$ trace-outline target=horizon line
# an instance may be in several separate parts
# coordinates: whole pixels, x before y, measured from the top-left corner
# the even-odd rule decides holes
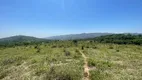
[[[59,36],[72,35],[85,34],[93,34],[93,32],[90,33],[88,32],[84,32],[86,33],[79,33],[65,34],[57,35],[44,37],[38,37],[30,35],[18,34],[20,35],[13,35],[5,37],[0,37],[0,39],[5,38],[17,36],[26,36],[38,38],[47,38]],[[113,33],[109,32],[94,32],[94,33],[98,34],[96,33],[102,33],[115,34],[142,34],[142,33],[136,32],[111,32]]]

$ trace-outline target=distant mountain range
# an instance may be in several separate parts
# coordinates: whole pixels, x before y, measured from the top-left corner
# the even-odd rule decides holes
[[[63,35],[50,37],[44,38],[39,38],[28,36],[19,35],[17,36],[13,36],[5,38],[1,38],[0,41],[1,42],[28,42],[37,41],[41,41],[56,40],[68,40],[83,39],[89,39],[98,37],[102,36],[111,35],[115,33],[83,33],[81,34],[77,34]],[[136,35],[140,34],[138,33],[132,33],[130,34]],[[127,34],[129,33],[125,33],[123,34]]]
[[[110,35],[114,33],[83,33],[81,34],[76,34],[64,35],[56,36],[48,37],[45,39],[54,40],[69,40],[82,39],[93,38],[101,36]]]

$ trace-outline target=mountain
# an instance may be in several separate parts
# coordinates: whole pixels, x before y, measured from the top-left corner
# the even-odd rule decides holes
[[[111,35],[113,33],[84,33],[80,34],[75,34],[65,35],[55,36],[51,37],[47,37],[46,39],[55,40],[69,40],[82,39],[93,38],[106,35]]]

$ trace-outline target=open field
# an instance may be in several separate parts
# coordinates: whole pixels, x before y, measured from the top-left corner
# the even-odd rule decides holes
[[[106,44],[96,43],[88,41],[79,41],[75,43],[71,41],[58,41],[56,42],[44,43],[40,45],[19,46],[8,48],[0,48],[0,79],[3,80],[84,80],[82,79],[89,80],[142,80],[142,48],[141,46],[131,45],[124,45],[110,44]],[[85,64],[87,64],[88,69],[89,73],[86,73],[84,69]],[[85,57],[82,56],[83,53]],[[84,62],[87,61],[87,63]]]

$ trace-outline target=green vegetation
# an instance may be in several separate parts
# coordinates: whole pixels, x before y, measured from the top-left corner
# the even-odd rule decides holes
[[[80,54],[76,53],[76,49],[73,44],[73,46],[68,48],[67,46],[69,46],[74,43],[70,42],[66,42],[66,45],[63,45],[62,42],[53,43],[51,42],[52,43],[37,45],[23,46],[19,46],[10,48],[0,49],[0,71],[1,69],[0,75],[0,79],[7,80],[7,79],[16,80],[14,79],[22,80],[20,79],[26,80],[30,79],[35,80],[35,79],[48,80],[55,80],[53,79],[62,80],[78,80],[82,78],[83,74],[83,69],[82,64],[83,66],[83,60]],[[57,46],[56,47],[52,48],[53,46]],[[59,45],[54,45],[57,44]]]
[[[104,43],[109,43],[122,44],[129,44],[142,45],[142,35],[138,35],[126,34],[113,34],[111,35],[103,36],[95,38],[94,41]]]
[[[111,44],[103,45],[105,44],[103,44],[96,45],[100,48],[96,49],[90,49],[92,48],[86,49],[85,53],[86,52],[87,52],[86,55],[87,55],[89,59],[88,63],[90,67],[95,67],[95,69],[90,71],[91,75],[91,80],[140,80],[142,79],[141,75],[142,71],[141,69],[142,67],[141,62],[142,64],[142,48],[141,46],[129,45],[117,45]],[[114,48],[113,49],[111,48],[110,50],[110,46]]]
[[[12,37],[11,37],[0,39],[0,47],[10,47],[19,46],[23,46],[24,45],[25,46],[37,44],[47,43],[51,41],[50,40],[42,39],[28,36],[14,36]]]
[[[113,43],[117,38],[115,37],[111,43],[100,43],[96,41],[94,43],[94,39],[83,40],[79,40],[57,41],[50,41],[48,42],[47,40],[32,44],[33,40],[27,45],[23,44],[23,41],[19,41],[20,45],[5,46],[5,45],[0,47],[0,80],[82,80],[86,74],[84,74],[84,58],[82,55],[82,53],[86,56],[89,68],[89,72],[90,74],[89,76],[90,80],[142,80],[142,49],[141,45],[127,44],[115,44]],[[126,41],[141,39],[141,35],[131,36],[131,40],[130,37],[125,39]],[[110,37],[105,40],[113,39]],[[118,39],[121,40],[125,38],[120,39],[119,37]],[[96,40],[99,39],[100,38],[96,38]],[[126,35],[126,36],[130,36],[130,35]]]

